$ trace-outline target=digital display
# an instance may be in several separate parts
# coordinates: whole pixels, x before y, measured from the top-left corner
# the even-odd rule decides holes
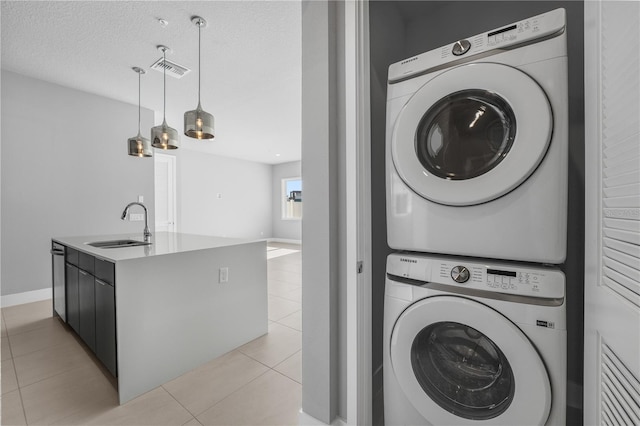
[[[500,275],[504,276],[515,277],[517,276],[516,272],[511,271],[507,271],[492,269],[487,269],[487,273],[489,274]]]
[[[517,28],[517,25],[511,25],[513,26],[506,27],[492,32],[488,33],[488,37],[489,37],[505,32],[512,30]]]

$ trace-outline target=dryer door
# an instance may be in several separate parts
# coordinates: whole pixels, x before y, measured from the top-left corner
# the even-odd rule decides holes
[[[474,63],[460,66],[441,73],[423,85],[410,99],[399,114],[392,133],[391,150],[394,165],[400,176],[416,193],[436,203],[455,206],[475,205],[493,200],[511,191],[527,179],[541,162],[548,148],[552,131],[552,111],[543,89],[529,76],[516,68],[494,63]]]
[[[455,296],[435,296],[414,303],[400,315],[392,331],[390,352],[393,371],[406,397],[429,423],[439,425],[475,425],[484,420],[493,425],[543,425],[549,416],[552,397],[548,373],[536,349],[518,327],[492,308],[472,300]]]

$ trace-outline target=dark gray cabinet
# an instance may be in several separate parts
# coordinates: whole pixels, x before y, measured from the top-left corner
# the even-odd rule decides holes
[[[114,376],[117,376],[116,347],[116,329],[115,306],[115,290],[112,285],[96,277],[95,282],[95,304],[96,318],[95,329],[96,349],[95,351],[97,356]]]
[[[80,327],[79,300],[79,271],[76,265],[66,263],[65,267],[66,313],[66,319],[69,326],[77,332],[79,333]]]
[[[65,246],[65,267],[66,319],[68,324],[82,339],[113,375],[117,377],[117,356],[115,298],[115,263],[100,259],[88,254]]]
[[[96,348],[95,332],[96,322],[95,295],[95,277],[88,272],[81,269],[79,271],[79,286],[78,284],[80,327],[79,334],[85,343],[95,352]]]

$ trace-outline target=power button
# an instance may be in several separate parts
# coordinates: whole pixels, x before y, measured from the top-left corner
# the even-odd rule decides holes
[[[453,55],[458,56],[460,56],[464,54],[470,49],[471,45],[471,44],[468,40],[464,39],[454,43],[452,50]]]

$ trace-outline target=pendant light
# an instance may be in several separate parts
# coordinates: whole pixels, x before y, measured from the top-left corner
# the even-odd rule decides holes
[[[179,135],[177,131],[167,125],[166,120],[166,68],[165,64],[166,58],[166,52],[171,50],[167,47],[162,45],[157,46],[157,49],[163,52],[163,89],[164,93],[163,98],[163,122],[161,125],[153,127],[151,130],[151,138],[153,147],[166,150],[173,149],[177,149],[179,145]]]
[[[198,104],[195,110],[185,112],[184,117],[184,134],[189,137],[197,139],[214,139],[214,119],[213,115],[203,110],[201,106],[200,97],[201,90],[200,86],[201,78],[201,65],[200,67],[201,57],[200,49],[201,43],[201,29],[207,25],[206,21],[202,17],[194,16],[191,20],[193,24],[198,27]]]
[[[150,141],[142,136],[140,131],[141,111],[141,98],[140,94],[141,88],[141,75],[145,74],[145,70],[138,67],[133,67],[132,70],[138,74],[139,80],[138,116],[138,132],[136,136],[128,139],[128,154],[132,156],[141,157],[152,157],[153,153]]]

